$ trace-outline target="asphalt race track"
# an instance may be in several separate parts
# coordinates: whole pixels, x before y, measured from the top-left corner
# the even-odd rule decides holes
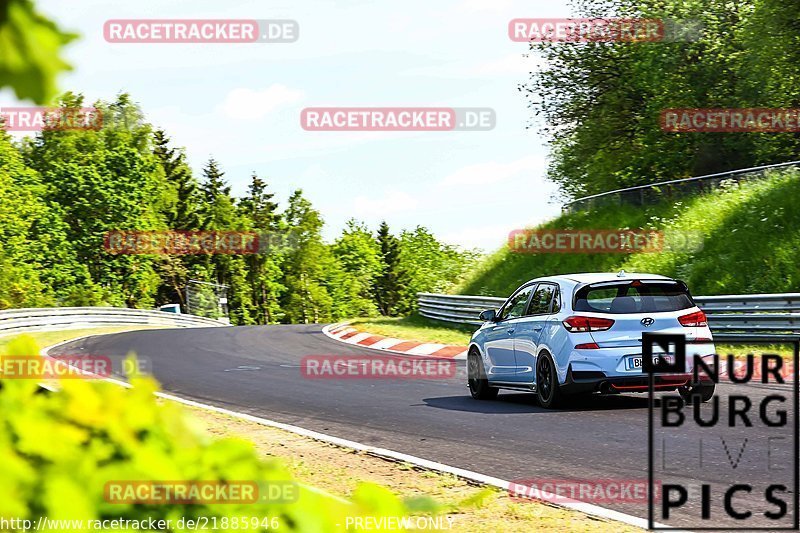
[[[93,337],[61,346],[52,354],[91,354],[111,356],[115,361],[134,351],[145,361],[166,391],[202,402],[413,455],[509,480],[530,479],[647,479],[648,405],[646,393],[584,398],[552,412],[539,407],[534,395],[502,391],[496,401],[480,402],[470,398],[464,379],[464,361],[458,361],[458,377],[432,380],[385,379],[309,380],[300,375],[299,360],[306,355],[376,355],[376,351],[344,344],[325,337],[319,325],[289,325],[194,329],[150,330]],[[758,513],[776,508],[764,501],[762,486],[791,472],[791,456],[774,450],[767,460],[769,444],[751,429],[745,450],[734,429],[726,433],[727,443],[705,432],[702,464],[686,450],[697,449],[695,427],[678,429],[677,442],[685,444],[680,458],[668,461],[687,484],[734,479],[757,487],[750,496],[741,495],[733,499],[737,506]],[[701,499],[696,489],[676,520],[669,520],[669,525],[698,526]],[[599,505],[647,518],[647,503],[603,503]],[[721,495],[714,494],[711,527],[738,526],[722,515]],[[748,386],[757,418],[760,398],[776,391],[772,385]],[[790,425],[781,430],[791,444],[794,409],[788,406]],[[786,494],[790,516],[794,508],[792,494]],[[721,420],[727,420],[727,410],[721,409]],[[656,467],[667,469],[659,459]],[[670,440],[664,449],[670,455]],[[768,470],[767,461],[777,470]],[[737,469],[731,468],[738,457]]]

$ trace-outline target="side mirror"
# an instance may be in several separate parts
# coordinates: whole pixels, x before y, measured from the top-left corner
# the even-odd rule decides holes
[[[496,311],[492,309],[488,309],[481,312],[479,316],[480,319],[485,322],[494,322],[496,317]]]

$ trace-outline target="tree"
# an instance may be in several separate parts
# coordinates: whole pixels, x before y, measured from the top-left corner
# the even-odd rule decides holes
[[[288,322],[317,322],[328,319],[333,301],[325,285],[326,269],[330,264],[330,252],[327,246],[322,242],[321,233],[323,222],[319,213],[303,195],[301,190],[296,190],[291,194],[284,217],[286,226],[290,232],[289,247],[284,265],[284,284],[287,289],[282,302]]]
[[[370,316],[376,314],[377,308],[375,301],[375,288],[376,280],[383,269],[380,248],[373,235],[363,223],[349,219],[341,235],[332,246],[333,253],[342,270],[342,275],[339,282],[346,293],[343,304],[347,304],[341,313],[347,316]]]
[[[322,241],[323,218],[299,189],[292,194],[282,214],[266,181],[253,172],[245,197],[235,199],[218,162],[212,157],[205,166],[201,182],[195,182],[181,149],[173,148],[165,131],[154,131],[130,95],[121,94],[111,102],[98,101],[94,104],[107,119],[98,131],[48,129],[16,145],[0,130],[0,242],[0,308],[43,305],[123,305],[142,308],[183,300],[188,279],[226,284],[231,323],[317,322],[384,313],[391,316],[410,311],[415,290],[445,290],[458,275],[461,257],[457,251],[441,244],[423,227],[394,238],[384,222],[375,237],[364,224],[351,219],[332,245]],[[256,232],[264,239],[258,254],[169,255],[113,254],[104,248],[104,235],[110,231],[159,231],[174,229]],[[59,105],[71,112],[83,106],[81,94],[65,93]],[[215,292],[207,287],[197,296],[218,312]]]
[[[52,304],[47,281],[53,265],[46,262],[47,242],[59,250],[51,250],[60,258],[61,252],[66,246],[65,228],[56,224],[55,228],[47,222],[60,222],[55,214],[41,199],[43,191],[36,172],[26,166],[5,132],[0,131],[0,228],[0,309],[29,306],[33,307]],[[59,280],[70,284],[76,281],[73,276],[61,276]],[[73,261],[71,267],[76,267]]]
[[[413,231],[402,231],[399,240],[399,269],[405,273],[406,279],[402,286],[399,310],[405,314],[415,311],[417,306],[417,292],[445,293],[451,292],[460,283],[479,256],[478,251],[463,251],[456,247],[442,243],[427,229],[418,225]]]
[[[267,183],[253,172],[247,196],[239,201],[239,206],[242,217],[248,220],[250,229],[258,233],[260,248],[258,253],[247,256],[247,282],[251,290],[252,314],[256,323],[265,324],[277,322],[283,315],[280,305],[280,296],[287,290],[280,280],[282,275],[281,268],[283,256],[270,245],[279,233],[279,217],[276,212],[278,204],[272,200],[275,194],[268,192]]]
[[[230,229],[234,219],[234,207],[233,200],[230,195],[230,187],[224,179],[225,173],[220,170],[218,162],[212,157],[208,161],[203,170],[203,180],[200,187],[202,202],[199,212],[200,228],[209,230],[224,229]]]
[[[140,111],[127,95],[121,95],[111,104],[96,102],[95,107],[102,110],[104,115],[128,117],[127,127],[118,127],[123,122],[108,122],[98,131],[72,131],[44,130],[24,147],[25,162],[38,172],[44,185],[43,200],[56,208],[65,226],[66,237],[77,257],[77,261],[90,274],[83,291],[70,297],[82,300],[102,298],[91,303],[151,307],[160,281],[154,267],[156,258],[143,255],[110,255],[103,248],[104,233],[114,230],[150,230],[163,228],[161,213],[166,203],[165,184],[150,143],[152,136],[150,126],[143,122]],[[62,99],[62,107],[72,109],[82,107],[83,96],[68,93]]]
[[[170,139],[163,130],[155,130],[153,137],[153,152],[156,157],[169,189],[169,200],[162,215],[169,230],[190,230],[197,229],[199,225],[198,208],[198,184],[186,161],[184,150],[170,147]],[[164,255],[156,268],[162,280],[157,295],[157,304],[179,302],[185,310],[185,288],[189,278],[188,273],[194,258],[187,256]]]
[[[702,35],[695,41],[646,43],[599,42],[562,44],[534,43],[531,48],[544,57],[546,66],[522,88],[536,115],[544,118],[543,132],[551,138],[551,163],[547,175],[560,186],[565,195],[573,197],[664,180],[796,159],[800,146],[799,134],[703,133],[668,133],[661,130],[660,111],[669,108],[797,107],[800,103],[800,88],[792,81],[799,65],[797,21],[800,6],[787,0],[706,0],[698,3],[679,0],[583,0],[573,2],[580,17],[625,17],[681,21],[696,20],[702,24]]]
[[[276,212],[278,204],[273,201],[274,193],[269,193],[267,183],[253,172],[251,176],[251,181],[248,188],[248,192],[247,196],[240,200],[239,205],[244,215],[251,221],[255,228],[266,231],[273,228],[277,217]]]
[[[248,229],[248,222],[236,207],[234,198],[230,194],[231,190],[217,161],[212,156],[207,163],[203,172],[203,179],[200,185],[201,204],[199,210],[200,228],[209,231],[243,231]],[[199,257],[195,262],[204,266],[195,270],[208,273],[214,277],[202,279],[204,281],[211,281],[229,286],[228,297],[231,322],[236,325],[255,324],[255,319],[251,313],[253,309],[252,292],[247,282],[247,266],[245,260],[241,255],[223,254],[218,253]]]
[[[198,184],[187,163],[184,150],[170,147],[170,139],[163,130],[156,130],[154,134],[154,152],[164,173],[166,181],[174,193],[175,197],[165,214],[166,223],[170,229],[183,230],[189,230],[198,228]]]
[[[400,265],[400,255],[399,242],[390,232],[388,224],[384,221],[380,224],[377,234],[377,240],[380,248],[381,270],[376,280],[375,286],[376,300],[379,309],[382,314],[388,316],[393,316],[399,313],[398,305],[402,298],[401,292],[406,276]]]

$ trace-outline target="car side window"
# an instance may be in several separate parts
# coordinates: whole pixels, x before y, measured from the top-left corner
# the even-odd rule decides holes
[[[506,320],[523,316],[529,297],[534,286],[530,286],[521,290],[508,301],[500,315],[500,320]]]
[[[534,293],[530,303],[527,315],[535,315],[550,314],[551,310],[551,303],[556,292],[556,286],[551,284],[540,284]]]
[[[561,310],[560,286],[555,286],[555,291],[553,297],[553,302],[550,314],[558,314]]]

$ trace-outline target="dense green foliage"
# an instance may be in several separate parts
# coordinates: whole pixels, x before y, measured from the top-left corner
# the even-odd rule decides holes
[[[210,158],[198,180],[187,164],[184,150],[173,146],[164,131],[155,131],[129,96],[122,94],[113,103],[95,102],[104,119],[100,130],[47,130],[16,144],[0,130],[0,308],[61,305],[109,305],[147,308],[166,303],[184,303],[188,280],[226,284],[230,318],[234,324],[328,321],[356,316],[395,315],[413,311],[415,291],[444,290],[457,283],[475,256],[439,242],[423,227],[394,236],[385,223],[375,235],[362,223],[351,219],[333,244],[322,239],[323,218],[299,189],[293,192],[282,211],[265,180],[254,172],[244,197],[234,198],[221,163]],[[117,230],[167,230],[251,231],[262,236],[262,250],[256,254],[168,255],[109,254],[104,248],[104,234]],[[85,106],[81,95],[64,94],[61,105],[70,109]],[[212,292],[197,296],[215,306]]]
[[[515,253],[504,247],[488,258],[469,281],[459,288],[461,293],[501,296],[507,296],[523,282],[539,276],[583,272],[608,272],[623,269],[629,272],[647,272],[677,277],[687,282],[693,293],[702,295],[771,292],[795,292],[800,284],[800,267],[796,255],[800,245],[800,212],[796,207],[796,200],[800,195],[800,173],[795,170],[771,173],[766,180],[739,185],[731,184],[712,192],[676,203],[663,203],[645,208],[630,206],[612,206],[591,211],[563,215],[541,226],[550,229],[598,229],[643,228],[667,231],[702,232],[703,247],[694,251],[669,251],[657,253],[623,254],[529,254]]]
[[[7,379],[0,381],[0,462],[3,466],[3,481],[0,485],[0,517],[34,520],[43,515],[51,521],[42,531],[104,529],[89,526],[87,521],[120,519],[127,520],[172,520],[170,531],[192,531],[192,527],[177,527],[179,519],[217,518],[217,531],[344,531],[347,517],[401,517],[413,512],[436,512],[438,506],[428,498],[401,501],[385,488],[366,483],[357,488],[348,502],[299,483],[295,500],[265,499],[256,503],[210,503],[205,501],[165,505],[108,502],[104,494],[105,483],[130,481],[153,482],[253,482],[263,487],[293,484],[291,473],[277,460],[261,461],[252,443],[238,438],[212,440],[179,404],[168,402],[159,405],[154,394],[158,385],[150,378],[132,376],[130,389],[100,380],[63,379],[58,393],[43,393],[35,379]],[[30,356],[39,350],[30,338],[21,338],[11,342],[3,355]],[[56,525],[52,521],[83,520],[83,528],[75,523]],[[252,527],[254,518],[259,520],[263,527]],[[134,526],[113,530],[136,530]]]
[[[669,42],[532,43],[531,47],[546,59],[545,65],[523,88],[551,143],[548,177],[557,183],[566,198],[683,177],[798,159],[800,135],[792,133],[668,133],[661,130],[660,113],[666,108],[795,108],[800,106],[800,89],[796,81],[800,60],[799,3],[787,0],[573,0],[576,18],[628,17],[701,24],[699,38],[679,37]],[[620,270],[660,273],[685,279],[696,294],[710,294],[795,291],[800,278],[800,269],[794,257],[800,226],[794,201],[800,191],[797,172],[774,173],[763,182],[726,187],[677,202],[667,200],[650,206],[612,205],[562,216],[541,225],[540,229],[653,229],[667,231],[700,231],[705,238],[702,250],[635,254],[517,254],[504,247],[485,260],[470,280],[458,288],[461,293],[506,296],[526,280],[544,275]]]
[[[800,108],[800,84],[796,83],[800,59],[800,2],[785,0],[573,0],[576,17],[609,17],[620,16],[699,21],[703,27],[701,39],[687,42],[573,43],[534,44],[547,61],[547,66],[523,87],[551,142],[549,177],[559,184],[564,195],[573,197],[663,180],[799,159],[800,135],[793,133],[663,133],[658,122],[661,110],[668,108]]]

